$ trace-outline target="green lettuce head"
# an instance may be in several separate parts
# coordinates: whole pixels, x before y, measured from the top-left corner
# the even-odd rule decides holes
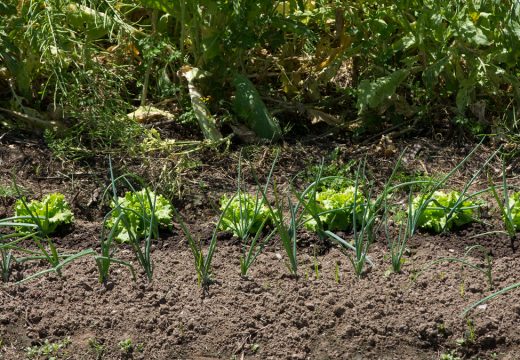
[[[119,198],[119,205],[121,210],[124,214],[128,221],[128,226],[125,226],[124,222],[120,220],[117,224],[115,237],[119,242],[128,243],[133,239],[138,240],[143,239],[150,235],[154,238],[158,238],[159,226],[170,226],[172,217],[172,207],[168,200],[162,195],[157,195],[152,191],[148,189],[142,189],[141,191],[135,192],[126,192],[124,198]],[[114,227],[120,212],[114,209],[111,217],[107,220],[106,225],[110,229]],[[152,216],[151,204],[155,203],[155,208]],[[150,234],[150,219],[152,219],[152,225],[151,227],[152,233]],[[112,202],[110,207],[115,208],[116,204]]]
[[[453,191],[447,193],[440,191],[435,191],[430,198],[426,198],[426,195],[418,195],[413,199],[412,210],[414,212],[422,206],[427,201],[431,199],[421,213],[417,222],[418,227],[434,232],[439,233],[445,229],[449,230],[453,228],[457,228],[474,221],[477,206],[474,202],[467,200],[460,203],[449,220],[448,215],[457,202],[460,196],[459,192]]]
[[[45,235],[53,234],[59,226],[73,223],[74,217],[71,209],[63,194],[59,193],[52,193],[43,197],[42,201],[34,200],[28,203],[25,198],[17,200],[15,204],[15,217],[24,217],[26,218],[16,220],[19,222],[39,225],[41,233]],[[20,227],[16,230],[23,231],[27,231],[27,227]]]
[[[335,231],[340,230],[346,231],[352,229],[352,225],[354,206],[354,199],[356,195],[356,215],[357,219],[361,220],[363,213],[363,208],[361,205],[365,202],[365,198],[358,188],[357,195],[354,185],[341,190],[337,190],[330,188],[316,193],[316,198],[315,209],[311,209],[315,213],[325,213],[318,216],[325,230]],[[312,231],[317,231],[319,226],[316,220],[308,214],[305,218],[305,228]]]

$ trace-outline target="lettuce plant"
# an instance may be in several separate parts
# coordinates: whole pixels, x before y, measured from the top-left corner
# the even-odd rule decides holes
[[[442,191],[435,191],[428,199],[426,195],[418,195],[413,199],[412,210],[415,214],[419,210],[416,226],[437,233],[464,225],[473,222],[476,214],[476,209],[478,206],[475,202],[468,200],[459,201],[460,195],[457,191],[453,191],[446,193]]]
[[[162,195],[157,195],[152,191],[146,188],[139,191],[134,191],[126,192],[124,197],[118,199],[118,208],[113,200],[110,204],[113,209],[112,216],[107,220],[106,225],[109,228],[116,226],[116,234],[115,239],[124,243],[128,243],[145,238],[149,235],[157,239],[160,225],[167,226],[171,224],[172,214],[172,207],[168,200]],[[126,221],[118,221],[121,211],[125,214]],[[152,207],[153,209],[153,217],[152,214]]]
[[[512,224],[517,231],[520,230],[520,192],[517,192],[510,195],[508,200],[510,212],[510,217]]]
[[[18,219],[16,221],[28,224],[36,224],[43,235],[47,235],[53,233],[59,226],[72,223],[74,219],[70,206],[62,193],[52,193],[45,196],[41,201],[33,200],[28,203],[24,197],[16,201],[15,206],[15,215]],[[22,231],[27,230],[27,227],[19,227],[18,230]]]
[[[262,197],[255,197],[249,194],[240,191],[230,198],[225,195],[220,199],[220,209],[223,213],[222,220],[219,227],[220,230],[228,230],[232,231],[234,235],[240,238],[244,238],[248,234],[256,234],[262,228],[264,224],[270,221],[270,211]]]
[[[341,230],[348,230],[352,228],[354,201],[358,204],[356,207],[356,214],[358,219],[363,218],[363,209],[361,205],[366,201],[358,188],[357,195],[355,186],[351,186],[340,191],[330,188],[315,193],[315,204],[309,204],[314,209],[308,209],[308,211],[318,215],[324,229],[332,231]],[[314,217],[308,215],[305,220],[305,228],[312,231],[318,231],[320,226]]]

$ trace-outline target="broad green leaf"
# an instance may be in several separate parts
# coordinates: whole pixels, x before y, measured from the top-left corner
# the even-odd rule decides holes
[[[481,46],[486,46],[491,44],[491,43],[481,29],[476,26],[470,19],[467,19],[462,25],[460,29],[461,35],[465,40],[476,45]]]
[[[193,68],[187,66],[180,70],[181,72],[188,82],[188,90],[190,95],[192,107],[201,130],[206,139],[216,142],[222,139],[222,136],[216,125],[216,122],[203,100],[202,94],[200,92],[195,81],[196,79],[204,77],[206,74],[197,68]]]
[[[439,79],[438,79],[440,75],[444,69],[449,60],[447,56],[439,60],[434,63],[425,69],[422,75],[423,81],[427,89],[432,90],[437,84]]]
[[[509,208],[511,212],[511,216],[512,222],[515,227],[516,230],[520,230],[520,192],[512,193],[509,197]]]
[[[124,198],[119,198],[119,203],[120,211],[115,210],[107,221],[106,226],[111,229],[117,222],[116,234],[115,238],[120,242],[127,243],[132,239],[142,239],[149,235],[157,235],[159,226],[170,226],[173,210],[168,200],[161,195],[157,195],[152,191],[148,189],[142,189],[141,191],[135,192],[126,192]],[[125,226],[125,222],[116,220],[122,211],[128,221],[129,226]],[[152,234],[149,233],[150,227],[150,219],[152,219]],[[152,217],[152,205],[156,205]],[[116,204],[112,202],[110,207],[115,208]]]
[[[264,222],[270,221],[271,215],[270,211],[263,198],[257,199],[249,194],[241,192],[230,198],[224,195],[220,200],[220,210],[223,211],[221,222],[219,226],[220,230],[229,230],[233,232],[236,237],[246,232],[254,234],[259,230]]]
[[[259,137],[270,140],[277,140],[281,135],[281,129],[276,119],[272,117],[261,98],[253,83],[244,75],[237,74],[233,81],[236,91],[233,106],[236,113],[255,133]]]
[[[362,80],[358,88],[358,99],[357,106],[360,114],[370,108],[372,109],[376,108],[387,100],[393,95],[395,94],[397,88],[408,76],[410,72],[408,69],[401,69],[392,73],[391,75],[379,78],[374,81]]]
[[[336,231],[337,230],[350,230],[352,227],[352,223],[354,207],[354,200],[356,197],[356,210],[357,218],[361,219],[363,215],[363,210],[361,204],[365,202],[365,198],[358,190],[357,194],[354,186],[350,186],[342,190],[337,190],[330,188],[324,190],[316,193],[316,208],[311,210],[315,213],[321,213],[318,218],[326,230]],[[306,215],[304,219],[305,221],[305,227],[309,230],[318,231],[318,222],[310,215]]]

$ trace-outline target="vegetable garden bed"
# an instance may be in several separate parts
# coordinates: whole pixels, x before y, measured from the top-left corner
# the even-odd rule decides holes
[[[380,217],[376,224],[381,225],[367,251],[372,267],[366,262],[358,277],[351,263],[355,253],[303,226],[298,227],[296,249],[297,273],[292,272],[279,233],[275,234],[258,255],[245,277],[241,276],[242,242],[229,231],[214,231],[220,212],[218,202],[225,193],[229,200],[237,190],[238,153],[232,152],[225,155],[199,156],[200,165],[186,174],[183,198],[171,198],[181,217],[172,219],[171,230],[161,228],[159,238],[150,241],[150,254],[153,264],[152,280],[140,269],[131,245],[118,243],[117,260],[134,265],[136,282],[125,265],[112,264],[105,282],[100,284],[98,268],[93,257],[84,256],[63,267],[60,274],[49,273],[20,284],[16,283],[49,267],[45,261],[13,262],[10,278],[0,289],[0,358],[125,359],[213,359],[321,359],[358,358],[393,359],[520,358],[520,344],[518,290],[513,290],[463,313],[471,305],[498,290],[518,282],[520,262],[507,234],[490,232],[504,229],[502,218],[490,192],[484,193],[476,222],[437,235],[418,228],[409,238],[402,255],[401,271],[393,272],[385,226],[392,239],[399,234],[399,220]],[[1,186],[10,184],[9,168],[18,169],[17,184],[35,199],[56,191],[64,192],[73,209],[75,221],[71,227],[51,237],[58,250],[64,253],[75,253],[89,249],[99,253],[103,216],[111,209],[101,197],[110,180],[107,161],[89,169],[93,176],[79,177],[74,181],[59,174],[79,173],[74,164],[64,169],[45,161],[46,153],[28,146],[14,145],[0,149],[0,157],[5,167],[0,173]],[[350,159],[363,161],[340,143],[327,147],[293,145],[284,148],[272,173],[279,194],[284,194],[292,186],[301,191],[316,177],[309,169],[326,157],[322,171],[327,177],[331,162],[343,169]],[[425,166],[428,175],[449,173],[473,149],[441,148],[430,147],[427,140],[415,139],[424,149],[413,159],[402,158],[404,171],[395,173],[397,183],[405,183],[407,175]],[[455,172],[444,189],[452,189],[462,193],[466,185],[472,194],[490,185],[485,173],[468,186],[468,181],[494,152],[483,144],[466,163]],[[245,191],[255,195],[256,181],[249,171],[254,167],[264,184],[276,156],[272,148],[264,147],[255,150],[243,167]],[[373,180],[374,194],[380,193],[395,167],[399,153],[387,158],[378,156],[374,148],[367,148],[366,174]],[[204,289],[195,269],[193,253],[187,242],[180,218],[205,255],[213,238],[216,246],[211,268],[211,280]],[[496,178],[497,192],[501,191],[501,163],[498,157],[489,161],[490,176]],[[5,196],[0,216],[12,216],[13,196]],[[353,229],[334,229],[336,235],[355,245]],[[342,162],[326,158],[335,147],[342,147]],[[140,164],[118,162],[113,169],[128,168],[136,172]],[[508,183],[513,186],[516,180],[514,162],[508,170]],[[276,220],[261,231],[262,239],[277,227]],[[264,196],[273,208],[275,192],[269,187]],[[407,191],[395,200],[406,211]],[[45,163],[51,165],[38,175],[32,170]],[[19,158],[19,153],[40,161],[31,163]],[[467,250],[478,243],[484,250]],[[288,217],[287,207],[280,210]],[[305,162],[302,153],[310,155]]]

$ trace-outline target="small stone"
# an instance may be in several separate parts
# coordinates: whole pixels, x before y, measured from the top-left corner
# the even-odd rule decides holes
[[[484,349],[492,349],[496,347],[497,346],[497,342],[494,336],[486,336],[481,339],[480,338],[481,347]]]
[[[310,302],[305,302],[305,304],[304,304],[307,309],[311,311],[314,311],[315,307],[314,303]]]
[[[341,317],[346,311],[346,309],[342,306],[337,306],[336,308],[335,306],[334,313],[336,317]]]
[[[8,314],[4,314],[0,315],[0,324],[3,325],[8,325],[11,321],[11,320]]]

